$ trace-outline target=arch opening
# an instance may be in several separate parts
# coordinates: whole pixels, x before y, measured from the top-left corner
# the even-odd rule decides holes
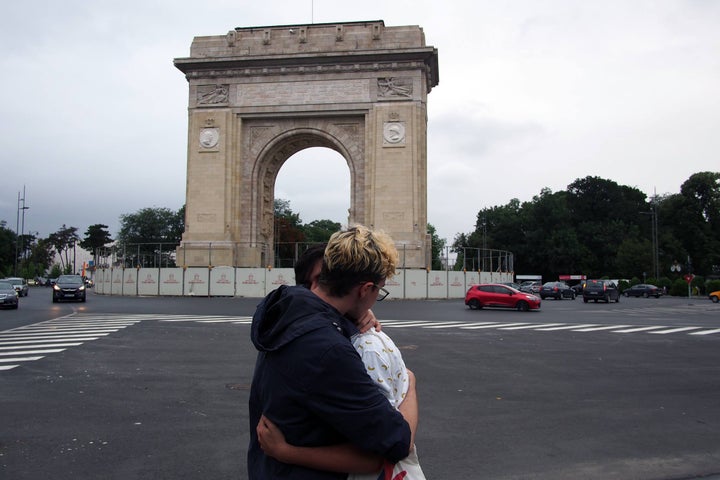
[[[346,159],[333,149],[322,147],[309,147],[290,156],[280,168],[275,179],[274,200],[287,201],[287,206],[298,219],[298,225],[288,225],[287,218],[279,218],[275,215],[273,232],[275,260],[275,267],[291,267],[304,249],[305,245],[319,242],[318,230],[325,230],[330,227],[329,222],[337,223],[341,229],[349,224],[350,198],[350,171]],[[303,237],[298,236],[297,226],[303,227]]]

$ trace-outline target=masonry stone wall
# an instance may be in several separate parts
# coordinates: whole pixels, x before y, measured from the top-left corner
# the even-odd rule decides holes
[[[429,246],[427,231],[427,95],[438,82],[437,51],[425,45],[423,30],[416,26],[386,27],[382,21],[237,28],[223,35],[194,38],[189,57],[175,59],[175,65],[184,72],[189,83],[188,170],[186,209],[186,230],[177,254],[192,266],[204,259],[201,252],[192,253],[194,242],[228,242],[240,246],[228,251],[233,266],[255,267],[273,264],[273,205],[275,180],[283,163],[295,153],[309,147],[325,147],[337,151],[347,161],[351,179],[351,205],[347,224],[361,223],[388,232],[407,253],[407,265],[418,269],[429,266]]]

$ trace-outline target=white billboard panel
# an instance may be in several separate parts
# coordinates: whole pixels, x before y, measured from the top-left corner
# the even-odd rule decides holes
[[[236,268],[236,295],[241,297],[256,298],[263,298],[265,295],[265,269],[261,268]]]
[[[221,266],[219,267],[214,267],[210,273],[210,296],[235,296],[235,267]]]
[[[138,270],[138,295],[153,296],[159,294],[159,282],[160,268],[142,268]]]
[[[189,296],[209,296],[209,269],[206,267],[190,267],[185,270],[184,285],[184,295]]]
[[[160,295],[177,296],[181,296],[183,293],[183,268],[163,268],[160,272]]]

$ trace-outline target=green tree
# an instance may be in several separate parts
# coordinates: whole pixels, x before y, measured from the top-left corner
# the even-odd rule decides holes
[[[155,208],[143,208],[132,214],[124,214],[120,216],[120,227],[117,237],[118,242],[125,245],[136,244],[158,244],[162,243],[176,245],[180,243],[182,233],[184,229],[184,207],[178,211],[174,211],[168,208]]]
[[[122,261],[131,265],[144,265],[148,262],[169,265],[173,264],[169,259],[176,246],[180,243],[184,230],[185,206],[176,211],[163,207],[143,208],[132,214],[124,214],[120,216],[120,227],[117,237],[117,248]]]
[[[305,242],[305,236],[299,214],[292,211],[289,200],[279,199],[274,199],[274,240],[275,262],[275,267],[289,267],[293,265],[300,253],[299,248],[299,243]]]
[[[545,278],[557,278],[559,274],[569,274],[576,273],[583,268],[582,262],[586,257],[586,250],[578,238],[576,230],[569,213],[568,201],[570,196],[564,191],[553,193],[548,189],[543,189],[538,196],[533,197],[533,202],[525,206],[526,211],[523,215],[525,235],[523,240],[533,248],[525,249],[523,257],[530,267],[530,272],[541,274]]]
[[[93,224],[88,227],[85,233],[85,237],[78,243],[81,247],[91,253],[95,254],[96,249],[104,247],[112,242],[112,239],[108,230],[108,226],[103,224]]]
[[[74,248],[79,239],[76,227],[67,227],[64,223],[61,228],[56,232],[52,233],[48,236],[48,240],[59,256],[62,270],[67,273],[73,273],[75,256]]]
[[[625,239],[619,244],[616,262],[617,270],[624,273],[623,277],[642,275],[643,273],[648,274],[652,271],[653,260],[652,259],[652,245],[650,240],[633,237]]]
[[[28,257],[25,262],[27,278],[33,278],[37,276],[43,276],[53,263],[54,251],[51,241],[47,238],[40,238],[32,242]]]
[[[700,272],[720,273],[720,219],[720,172],[700,172],[693,175],[681,185],[680,192],[685,201],[685,212],[688,216],[685,223],[686,228],[682,233],[675,232],[683,236],[683,243],[688,250],[696,269]]]
[[[332,234],[342,229],[340,223],[324,219],[326,220],[315,220],[302,226],[306,242],[311,243],[322,243],[327,242]]]
[[[108,226],[103,224],[93,224],[88,227],[85,233],[85,238],[78,244],[93,255],[94,265],[97,265],[97,261],[98,249],[102,248],[111,243],[112,239],[108,230],[107,231]]]
[[[6,227],[6,221],[0,221],[0,275],[4,276],[10,276],[14,274],[15,264],[17,258],[16,253],[16,244],[17,238],[15,232]]]
[[[584,273],[593,276],[607,275],[613,277],[621,276],[616,264],[617,253],[620,242],[633,232],[631,226],[639,226],[642,217],[641,213],[650,211],[645,194],[636,188],[619,185],[613,181],[591,176],[576,180],[568,186],[568,199],[569,219],[575,227],[577,237],[582,241],[588,256],[583,265]],[[643,223],[648,223],[646,238],[650,238],[650,225],[644,218]]]
[[[443,270],[445,267],[442,262],[441,257],[445,256],[446,241],[444,239],[440,239],[437,234],[436,229],[432,224],[428,223],[427,226],[427,232],[430,236],[431,242],[431,268],[434,270]]]

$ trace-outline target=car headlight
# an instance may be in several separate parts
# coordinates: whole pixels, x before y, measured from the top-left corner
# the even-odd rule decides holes
[[[56,283],[54,286],[53,284],[53,289],[57,291],[60,291],[61,289]]]
[[[78,290],[80,291],[84,291],[85,290],[85,286],[83,285],[81,285]]]

